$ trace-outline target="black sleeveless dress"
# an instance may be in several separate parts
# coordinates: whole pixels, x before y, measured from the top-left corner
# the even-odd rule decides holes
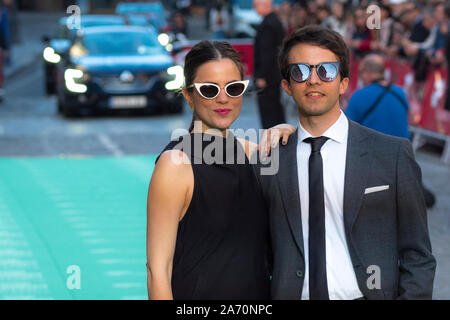
[[[191,160],[194,178],[194,188],[191,202],[185,215],[179,224],[173,263],[172,282],[173,299],[270,299],[269,259],[269,237],[268,212],[252,166],[245,156],[245,152],[237,139],[230,133],[227,138],[199,133],[193,133],[170,142],[163,151],[175,149],[183,150]],[[211,164],[207,155],[213,156],[216,162]]]

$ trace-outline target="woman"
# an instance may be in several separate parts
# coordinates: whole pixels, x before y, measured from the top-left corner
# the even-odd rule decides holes
[[[269,299],[269,278],[268,255],[269,241],[267,212],[253,169],[248,160],[252,152],[256,149],[254,144],[244,140],[237,140],[228,129],[238,116],[242,106],[242,96],[249,82],[243,80],[243,68],[237,52],[227,43],[202,41],[191,49],[186,58],[184,71],[186,84],[182,92],[194,112],[193,121],[201,125],[191,125],[190,134],[170,143],[158,159],[150,183],[148,197],[147,250],[148,290],[150,299]],[[211,146],[211,143],[222,142],[221,147],[210,155],[218,161],[207,165],[202,157]],[[284,126],[282,132],[286,136],[295,130],[292,126]],[[182,140],[190,146],[182,151],[176,148]],[[244,155],[244,163],[239,164],[240,155]],[[209,129],[215,129],[217,135],[209,133]]]

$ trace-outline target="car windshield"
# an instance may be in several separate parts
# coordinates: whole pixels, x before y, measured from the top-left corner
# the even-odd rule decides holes
[[[84,41],[84,45],[89,55],[100,56],[111,55],[115,56],[120,55],[144,55],[161,53],[162,48],[155,37],[151,33],[137,32],[112,32],[108,33],[95,33],[86,35]]]
[[[93,20],[89,21],[85,21],[81,20],[81,27],[83,28],[101,26],[107,26],[124,25],[125,23],[126,22],[122,19],[112,19],[110,20],[99,20],[97,21]]]

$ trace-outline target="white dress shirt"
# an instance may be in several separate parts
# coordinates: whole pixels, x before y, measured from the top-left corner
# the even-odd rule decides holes
[[[322,135],[329,138],[321,148],[321,154],[323,161],[324,193],[325,209],[326,263],[327,282],[330,300],[351,300],[364,296],[359,289],[349,253],[345,235],[343,209],[345,171],[348,131],[349,123],[342,110],[339,119]],[[309,300],[309,225],[308,221],[309,215],[309,159],[311,152],[311,145],[303,141],[312,135],[305,130],[300,123],[298,130],[297,158],[303,239],[304,243],[305,265],[305,276],[302,294],[302,300]]]

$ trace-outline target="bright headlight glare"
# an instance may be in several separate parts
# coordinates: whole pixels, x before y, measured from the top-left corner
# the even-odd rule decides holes
[[[87,90],[87,86],[83,84],[76,83],[75,79],[82,79],[84,75],[83,71],[78,69],[66,69],[64,75],[64,76],[66,87],[69,91],[76,93],[85,93]]]
[[[169,81],[165,84],[165,88],[168,90],[176,90],[182,87],[184,82],[184,76],[183,71],[184,73],[183,67],[177,65],[168,68],[167,71],[168,74],[173,76],[176,78],[173,80]]]
[[[168,45],[170,41],[170,37],[165,33],[162,33],[158,35],[158,40],[161,45],[164,46]]]
[[[169,43],[169,44],[166,45],[165,48],[167,52],[172,52],[173,50],[173,45]]]
[[[61,61],[61,57],[59,54],[55,53],[54,49],[50,47],[46,47],[43,52],[43,56],[44,58],[47,62],[56,64],[60,62]]]

